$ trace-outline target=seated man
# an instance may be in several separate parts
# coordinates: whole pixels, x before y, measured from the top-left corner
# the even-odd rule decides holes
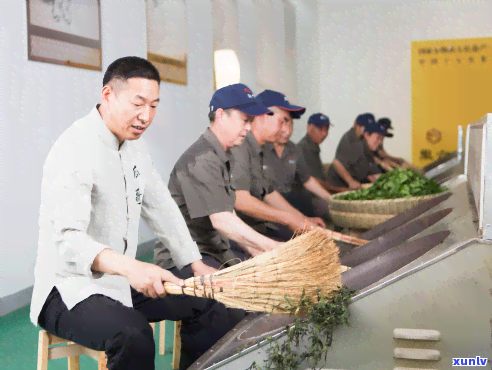
[[[308,118],[307,131],[305,137],[296,145],[301,149],[304,160],[308,167],[310,175],[314,177],[325,189],[331,193],[336,193],[350,190],[344,186],[335,186],[335,184],[330,183],[324,170],[320,155],[320,145],[327,137],[330,125],[330,121],[328,117],[320,113],[315,113]]]
[[[217,90],[210,101],[210,126],[200,138],[180,157],[170,175],[169,186],[171,194],[181,211],[190,231],[192,238],[196,241],[202,256],[209,266],[231,265],[238,262],[237,255],[230,251],[229,239],[238,243],[243,253],[254,256],[278,246],[278,242],[267,238],[251,228],[238,217],[234,210],[236,194],[231,178],[234,159],[230,149],[240,145],[250,130],[252,119],[271,112],[255,99],[247,86],[240,84],[233,84]],[[169,252],[161,242],[155,248],[155,263],[166,269],[175,267]]]
[[[330,193],[310,174],[308,166],[305,162],[300,148],[295,145],[290,139],[293,132],[293,117],[283,122],[278,140],[274,144],[265,144],[265,161],[266,165],[265,172],[277,191],[298,210],[304,214],[311,217],[320,217],[325,220],[329,220],[329,211],[327,202],[330,197]],[[291,114],[291,116],[301,117],[299,114],[295,115]]]
[[[305,109],[290,104],[283,94],[267,90],[257,96],[258,100],[266,107],[272,111],[275,115],[264,115],[253,119],[251,130],[247,135],[242,145],[233,149],[235,163],[233,169],[233,179],[236,190],[236,199],[235,208],[242,219],[249,225],[262,234],[283,241],[290,239],[295,231],[300,228],[321,226],[325,227],[324,222],[318,218],[308,218],[287,202],[274,188],[264,171],[265,162],[263,146],[268,143],[274,143],[277,139],[282,123],[290,119],[290,111],[295,110],[299,111]],[[268,226],[267,222],[278,224],[275,229]]]
[[[227,315],[206,316],[208,300],[184,295],[166,295],[163,283],[167,281],[179,285],[183,284],[182,280],[157,265],[136,260],[139,221],[141,216],[147,221],[156,235],[169,249],[177,268],[188,266],[196,277],[217,271],[205,265],[196,244],[192,239],[181,214],[154,166],[145,144],[139,139],[152,122],[159,102],[159,73],[149,61],[136,57],[125,57],[111,63],[104,75],[100,104],[95,105],[89,114],[73,123],[57,140],[48,155],[43,170],[39,224],[39,242],[30,320],[52,334],[97,351],[106,351],[108,369],[129,370],[153,370],[155,366],[155,345],[153,331],[149,323],[170,320],[191,324],[205,316],[218,330],[194,341],[192,345],[196,351],[204,351],[229,331],[238,321]]]
[[[328,177],[330,182],[337,186],[347,186],[351,189],[358,189],[362,187],[361,183],[367,183],[374,182],[382,172],[374,160],[374,151],[378,148],[387,132],[383,127],[377,124],[373,115],[368,113],[357,116],[353,127],[343,135],[338,145],[333,162],[328,171]],[[374,147],[374,143],[379,144]]]

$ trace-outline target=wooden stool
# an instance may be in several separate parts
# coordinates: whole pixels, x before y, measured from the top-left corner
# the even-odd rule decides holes
[[[175,370],[179,369],[179,366],[181,354],[181,339],[180,335],[181,325],[181,321],[176,321],[178,322],[174,322],[174,330],[173,351],[172,368]],[[165,330],[166,320],[158,323],[160,328],[159,333],[159,354],[164,356],[165,352]],[[154,323],[150,324],[154,329],[155,327]]]
[[[37,370],[48,370],[48,361],[53,359],[68,358],[68,370],[80,370],[79,365],[79,356],[85,354],[95,359],[98,363],[98,370],[107,370],[107,358],[104,351],[98,351],[90,349],[65,339],[60,338],[41,329],[39,333],[38,354],[38,361]],[[181,340],[180,336],[181,322],[174,322],[174,338],[172,368],[175,370],[179,369],[179,365],[181,352]],[[160,322],[159,343],[159,355],[165,355],[165,321]],[[150,323],[154,333],[155,335],[155,323]]]
[[[98,361],[98,370],[107,370],[106,366],[107,360],[104,351],[96,351],[74,343],[65,339],[60,338],[43,330],[39,332],[38,353],[38,361],[37,370],[48,370],[48,361],[53,359],[66,358],[68,359],[68,370],[79,370],[79,356],[83,354],[87,355]],[[57,344],[63,344],[55,347],[52,347]]]

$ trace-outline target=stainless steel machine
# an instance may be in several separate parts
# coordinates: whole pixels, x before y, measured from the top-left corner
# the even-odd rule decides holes
[[[341,246],[341,260],[362,274],[353,276],[361,288],[350,304],[350,325],[337,328],[325,363],[320,366],[324,369],[400,369],[451,369],[457,359],[489,360],[485,368],[492,368],[492,114],[488,114],[467,127],[465,156],[459,148],[457,156],[428,170],[426,175],[436,179],[449,189],[449,193],[427,202],[397,216],[360,236],[371,241],[357,254],[346,246]],[[270,337],[275,341],[284,341],[285,325],[292,324],[292,318],[278,315],[251,314],[197,361],[189,370],[238,370],[247,369],[256,360],[260,362],[265,359]],[[379,265],[385,277],[372,281],[372,266]],[[416,259],[408,251],[425,246],[427,252]],[[400,258],[386,259],[389,253],[400,254]],[[346,277],[349,286],[353,282]]]

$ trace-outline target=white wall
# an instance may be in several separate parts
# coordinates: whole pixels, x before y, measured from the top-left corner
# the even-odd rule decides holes
[[[411,160],[411,41],[433,39],[482,37],[492,36],[492,1],[428,1],[424,2],[394,1],[379,2],[380,4],[357,6],[361,1],[320,1],[319,18],[320,86],[321,110],[328,115],[335,125],[332,129],[329,138],[322,144],[322,156],[325,161],[331,161],[339,139],[353,122],[357,114],[368,111],[374,113],[376,117],[387,116],[392,119],[395,130],[395,137],[386,141],[385,146],[389,152]]]
[[[295,50],[297,92],[297,96],[293,103],[306,107],[306,111],[302,118],[294,121],[294,132],[292,136],[292,141],[297,142],[305,135],[307,120],[311,114],[319,112],[321,107],[320,94],[320,64],[319,41],[318,24],[319,20],[318,9],[318,4],[316,1],[294,0],[290,0],[295,6],[295,27],[296,37]]]

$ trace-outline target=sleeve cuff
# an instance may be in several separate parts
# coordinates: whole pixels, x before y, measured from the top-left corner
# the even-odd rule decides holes
[[[89,238],[89,240],[87,244],[87,248],[83,255],[83,273],[88,276],[94,279],[98,279],[102,277],[105,273],[98,271],[92,271],[91,268],[94,260],[101,251],[105,249],[109,249],[109,247],[103,244],[94,241]]]
[[[177,268],[180,269],[192,263],[202,259],[201,254],[195,242],[191,242],[193,243],[188,244],[186,248],[184,248],[180,251],[179,251],[178,255],[174,255],[172,256]]]

